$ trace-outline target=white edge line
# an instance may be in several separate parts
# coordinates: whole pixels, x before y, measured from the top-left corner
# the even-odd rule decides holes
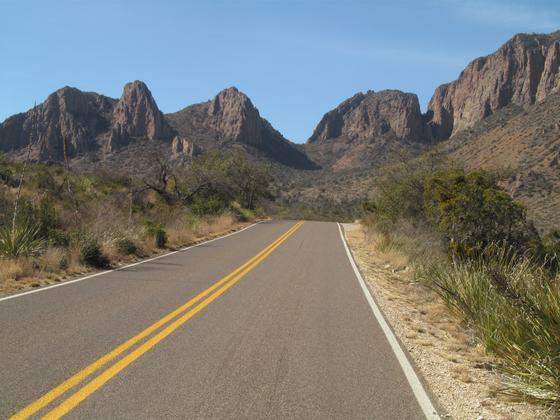
[[[341,224],[337,223],[339,228],[340,236],[347,254],[348,258],[365,296],[374,315],[382,329],[400,365],[423,412],[427,419],[440,419],[438,414],[420,380],[410,362],[406,356],[396,337],[372,296],[356,264],[346,241]]]
[[[47,290],[72,284],[78,282],[125,269],[162,258],[170,256],[179,252],[183,252],[188,250],[194,248],[237,234],[255,226],[262,222],[260,221],[238,230],[215,238],[173,251],[134,263],[123,266],[113,269],[103,271],[86,276],[52,285],[47,286],[4,297],[0,298],[0,302]]]

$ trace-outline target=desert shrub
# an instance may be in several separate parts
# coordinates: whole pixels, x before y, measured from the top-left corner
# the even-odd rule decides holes
[[[39,227],[30,223],[17,225],[15,229],[8,227],[3,228],[0,232],[0,256],[7,258],[15,258],[33,256],[37,255],[43,250],[43,241],[39,236]]]
[[[164,248],[167,242],[167,234],[163,225],[162,224],[149,221],[146,221],[144,227],[146,235],[154,239],[154,245],[158,248]]]
[[[425,215],[438,231],[442,233],[449,243],[449,251],[453,256],[470,257],[480,252],[491,243],[500,242],[507,246],[512,246],[521,251],[528,250],[539,241],[539,236],[533,225],[527,221],[525,208],[513,200],[510,195],[498,187],[496,176],[488,172],[478,171],[466,174],[462,169],[449,171],[440,171],[427,177],[424,182],[423,206]]]
[[[80,254],[80,260],[82,263],[92,267],[101,268],[107,266],[108,262],[106,258],[101,251],[101,248],[97,240],[91,238],[87,238],[82,241],[79,248]]]
[[[551,403],[560,403],[560,284],[550,276],[549,272],[531,258],[517,254],[512,249],[491,245],[478,257],[465,261],[443,264],[439,263],[418,271],[418,277],[433,288],[450,308],[474,326],[487,350],[500,357],[499,367],[509,375],[510,391]]]
[[[227,207],[227,202],[222,199],[218,196],[214,195],[202,196],[204,195],[197,195],[193,200],[190,206],[191,211],[195,214],[199,216],[208,215],[215,215],[220,213]]]
[[[230,205],[230,209],[233,214],[237,219],[238,220],[242,222],[246,222],[255,219],[255,213],[252,211],[248,209],[244,208],[236,202],[234,202]]]
[[[135,253],[136,253],[137,249],[136,244],[135,246],[134,242],[127,238],[118,238],[115,244],[118,252],[118,253],[122,255],[131,255]]]

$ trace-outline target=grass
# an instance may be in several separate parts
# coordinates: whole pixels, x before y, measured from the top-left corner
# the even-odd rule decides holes
[[[464,320],[474,326],[486,350],[498,356],[499,368],[509,375],[508,392],[556,406],[560,403],[560,278],[551,276],[546,270],[527,257],[516,255],[512,251],[497,247],[489,247],[484,254],[471,261],[446,264],[434,264],[418,271],[418,277],[436,290],[450,309]]]
[[[436,292],[454,316],[457,324],[467,325],[468,329],[474,331],[477,340],[486,352],[495,356],[496,363],[495,367],[504,373],[507,379],[501,392],[520,399],[529,399],[558,409],[560,405],[560,275],[551,273],[546,267],[523,255],[496,245],[491,245],[477,258],[461,261],[450,261],[441,240],[426,229],[403,221],[391,227],[377,225],[371,220],[363,220],[367,240],[381,259],[395,269],[404,266],[412,268],[410,275]],[[468,381],[466,375],[462,380]]]

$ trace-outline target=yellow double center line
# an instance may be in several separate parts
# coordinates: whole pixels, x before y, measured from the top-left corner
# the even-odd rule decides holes
[[[45,419],[57,419],[63,416],[133,362],[144,354],[216,299],[265,259],[304,223],[300,221],[263,250],[232,272],[198,295],[147,328],[103,356],[15,414],[11,419],[27,419],[51,403],[56,399],[86,379],[105,365],[154,332],[169,323],[166,327],[103,372],[74,393],[45,415]],[[170,323],[175,317],[182,315]]]

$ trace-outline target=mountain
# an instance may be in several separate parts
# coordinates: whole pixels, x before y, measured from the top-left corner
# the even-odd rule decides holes
[[[485,118],[497,110],[510,104],[527,106],[543,100],[550,94],[560,90],[560,31],[548,35],[522,34],[515,35],[493,54],[475,59],[462,71],[457,80],[437,88],[428,106],[428,113],[432,116],[429,123],[434,139],[444,140]]]
[[[397,143],[399,147],[419,149],[429,143],[430,139],[424,131],[425,121],[421,112],[417,96],[411,93],[406,93],[396,90],[386,90],[378,92],[370,91],[364,93],[359,93],[341,103],[334,109],[326,113],[316,127],[306,146],[307,151],[320,162],[336,170],[348,169],[354,167],[369,166],[383,162],[386,157],[388,149]]]
[[[49,95],[47,99],[33,110],[10,117],[0,125],[0,150],[7,152],[20,150],[27,147],[30,138],[32,137],[32,155],[34,159],[42,161],[59,161],[64,159],[65,152],[69,159],[88,152],[111,151],[120,146],[124,146],[134,139],[167,140],[173,135],[173,131],[163,117],[146,85],[138,81],[126,85],[122,97],[118,100],[90,92],[83,92],[73,87],[65,87]]]
[[[246,95],[233,86],[221,91],[210,101],[189,106],[180,111],[165,115],[169,122],[182,138],[191,139],[197,144],[206,149],[215,148],[226,149],[241,148],[253,155],[264,157],[287,166],[302,169],[312,169],[318,167],[307,156],[302,148],[285,139],[267,120],[261,117],[259,112]]]
[[[160,111],[149,89],[143,82],[137,81],[125,85],[120,100],[113,99],[91,92],[83,92],[75,88],[65,87],[55,92],[33,110],[9,118],[0,125],[0,150],[21,159],[32,136],[32,159],[39,161],[62,161],[65,155],[85,167],[111,166],[115,169],[125,171],[140,171],[149,164],[150,157],[155,153],[169,157],[179,158],[206,149],[243,149],[251,156],[299,169],[312,169],[317,167],[298,146],[288,141],[263,118],[247,96],[233,87],[221,91],[213,100],[200,104],[192,105],[178,112],[165,115]]]

